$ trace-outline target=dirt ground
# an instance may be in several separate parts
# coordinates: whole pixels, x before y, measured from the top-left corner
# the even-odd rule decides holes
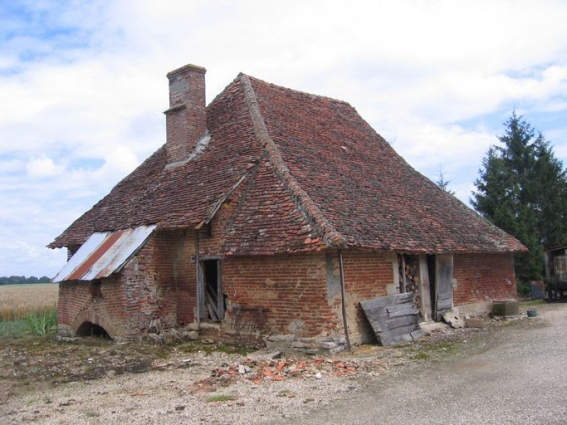
[[[332,358],[311,356],[300,357],[287,352],[278,358],[247,357],[247,350],[230,346],[195,342],[164,346],[134,343],[118,344],[99,339],[86,339],[73,343],[57,341],[53,338],[32,338],[16,340],[0,340],[0,415],[3,423],[55,423],[62,424],[103,423],[236,423],[267,423],[278,420],[296,418],[353,394],[370,380],[376,382],[400,371],[464,354],[471,347],[495,338],[509,326],[529,326],[531,321],[524,316],[511,320],[487,320],[483,329],[462,329],[437,331],[413,343],[394,347],[362,346]],[[537,306],[538,311],[554,307]]]

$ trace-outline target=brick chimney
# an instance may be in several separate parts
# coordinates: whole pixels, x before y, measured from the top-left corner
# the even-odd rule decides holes
[[[166,116],[166,123],[167,143],[166,143],[168,166],[185,161],[194,150],[198,141],[206,133],[205,68],[189,64],[167,74],[169,81],[169,89],[170,105],[168,110],[164,112]]]

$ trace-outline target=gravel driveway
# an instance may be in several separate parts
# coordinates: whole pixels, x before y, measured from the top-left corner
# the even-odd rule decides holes
[[[293,422],[284,423],[311,424],[421,424],[567,424],[567,305],[555,305],[535,319],[527,319],[519,326],[511,326],[496,333],[491,340],[480,339],[467,353],[430,367],[409,370],[376,383],[369,382],[355,395]]]
[[[543,314],[534,319],[493,322],[482,330],[464,329],[433,335],[399,347],[364,346],[331,360],[311,357],[278,359],[270,362],[251,362],[239,354],[175,346],[165,349],[134,345],[114,345],[99,347],[80,345],[59,345],[53,342],[9,343],[0,348],[0,385],[8,388],[8,395],[0,398],[0,424],[38,423],[45,424],[250,424],[254,423],[339,424],[488,424],[492,423],[539,424],[567,424],[567,372],[562,362],[567,352],[566,331],[567,305],[542,306]],[[17,385],[12,392],[8,384]]]

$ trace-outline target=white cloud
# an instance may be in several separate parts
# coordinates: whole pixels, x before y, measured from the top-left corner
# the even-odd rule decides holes
[[[122,176],[127,174],[134,170],[139,163],[135,154],[132,150],[124,146],[117,146],[109,152],[105,157],[105,163],[97,172],[103,179],[108,176],[122,175]]]
[[[61,174],[65,171],[65,165],[61,164],[55,164],[53,160],[49,157],[43,156],[43,157],[31,159],[26,165],[26,169],[29,176],[34,179],[46,177],[52,177]]]

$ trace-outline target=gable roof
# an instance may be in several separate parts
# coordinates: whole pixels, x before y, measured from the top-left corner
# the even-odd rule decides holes
[[[51,244],[51,248],[82,244],[93,232],[110,231],[155,223],[158,229],[190,228],[211,220],[220,206],[238,186],[242,188],[240,204],[224,230],[224,253],[244,255],[317,250],[327,247],[356,248],[413,252],[501,252],[526,250],[521,243],[484,219],[415,170],[345,102],[283,88],[240,74],[207,108],[207,127],[211,138],[203,152],[182,166],[166,170],[165,146],[159,149],[90,210],[77,220]]]

